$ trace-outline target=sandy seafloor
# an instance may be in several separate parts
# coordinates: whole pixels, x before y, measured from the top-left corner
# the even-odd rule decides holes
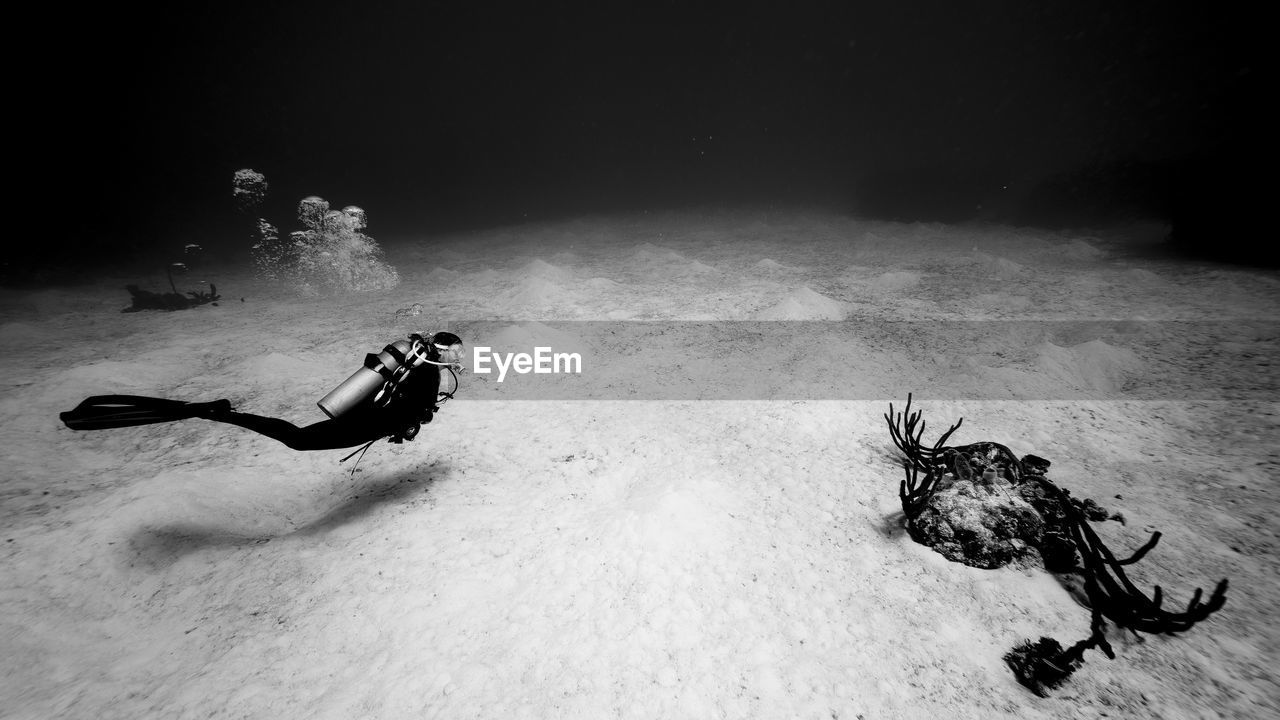
[[[1274,389],[1275,336],[1263,331],[1207,366],[1164,346],[1165,358],[1083,342],[1049,357],[1043,344],[957,358],[944,337],[921,340],[950,374],[950,397],[916,396],[934,433],[963,415],[956,444],[991,439],[1050,459],[1055,482],[1127,516],[1097,529],[1121,553],[1161,529],[1163,542],[1129,573],[1143,589],[1159,583],[1175,607],[1224,576],[1232,581],[1224,609],[1180,637],[1110,634],[1117,660],[1090,651],[1080,672],[1046,699],[1019,686],[1001,657],[1020,640],[1048,635],[1070,644],[1088,634],[1089,613],[1060,580],[1033,566],[984,571],[950,562],[905,534],[883,411],[913,390],[913,365],[869,362],[859,369],[883,397],[716,400],[505,400],[492,380],[464,374],[460,394],[412,444],[373,446],[352,476],[341,452],[298,453],[241,429],[198,420],[97,432],[68,431],[56,416],[89,394],[128,393],[194,400],[228,397],[242,410],[307,422],[323,418],[313,403],[388,340],[453,319],[490,319],[527,329],[548,320],[772,320],[1137,319],[1149,321],[1275,322],[1280,302],[1278,274],[1122,252],[1116,240],[1153,231],[1139,226],[1094,234],[867,222],[805,212],[675,214],[588,218],[386,244],[403,281],[394,291],[307,299],[231,264],[178,280],[216,282],[224,301],[182,312],[123,313],[126,281],[161,290],[164,278],[105,275],[92,283],[0,294],[0,441],[4,457],[0,488],[0,718],[98,718],[1263,718],[1280,714],[1277,400]],[[1119,391],[1159,366],[1161,391],[1144,399],[1075,399],[1029,390],[1045,372],[1061,387]],[[1259,389],[1220,397],[1201,390],[1223,384]],[[1000,390],[1002,379],[1020,378],[1024,400]],[[421,302],[415,327],[393,313]]]

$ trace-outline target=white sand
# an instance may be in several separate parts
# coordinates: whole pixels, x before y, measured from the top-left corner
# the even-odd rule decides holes
[[[970,227],[862,223],[822,215],[591,218],[388,246],[403,283],[393,292],[315,300],[294,299],[232,267],[213,272],[224,302],[183,312],[122,314],[127,278],[105,278],[94,286],[2,293],[0,431],[5,459],[0,488],[0,717],[11,718],[1059,718],[1068,717],[1259,718],[1278,714],[1277,403],[1273,393],[1246,400],[1181,399],[1175,386],[1162,401],[1001,401],[1000,387],[1034,391],[1042,382],[1110,393],[1159,366],[1195,388],[1197,358],[1152,357],[1086,337],[994,347],[983,357],[954,357],[944,344],[887,349],[910,361],[931,353],[965,400],[916,398],[935,432],[965,416],[956,444],[988,439],[1052,459],[1054,481],[1129,518],[1097,529],[1120,552],[1137,547],[1156,528],[1166,537],[1130,574],[1141,587],[1161,584],[1175,607],[1224,576],[1232,580],[1225,609],[1179,638],[1112,634],[1117,660],[1092,652],[1068,684],[1043,700],[1017,684],[1001,657],[1020,640],[1048,635],[1069,644],[1088,635],[1089,613],[1056,578],[1036,568],[980,570],[949,562],[905,535],[883,412],[915,389],[908,366],[870,364],[860,369],[891,394],[844,401],[502,401],[473,376],[413,444],[373,446],[352,478],[340,452],[298,453],[241,429],[198,421],[94,432],[70,432],[56,417],[87,395],[117,392],[196,400],[228,397],[242,410],[307,422],[322,419],[313,403],[385,342],[449,319],[543,320],[1109,319],[1267,321],[1278,318],[1280,281],[1275,274],[1118,257],[1109,238]],[[1233,350],[1239,373],[1271,378],[1275,337]],[[393,311],[419,303],[418,327],[397,326]]]

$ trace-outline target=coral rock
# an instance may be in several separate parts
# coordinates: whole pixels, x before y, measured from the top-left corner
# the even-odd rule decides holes
[[[1044,532],[1044,522],[1034,508],[1019,495],[1006,480],[999,479],[990,484],[972,482],[947,476],[923,507],[919,516],[912,521],[910,528],[913,539],[933,548],[950,560],[981,568],[997,568],[1024,557],[1035,557]]]

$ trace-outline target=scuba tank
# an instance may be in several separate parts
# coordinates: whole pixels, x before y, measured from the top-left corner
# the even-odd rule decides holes
[[[327,416],[336,419],[372,398],[375,405],[384,406],[391,401],[399,385],[414,369],[426,364],[434,365],[449,370],[449,383],[441,374],[437,400],[451,399],[459,386],[453,369],[461,367],[461,339],[453,333],[442,331],[433,334],[429,340],[412,333],[407,340],[398,340],[389,344],[378,354],[368,354],[362,367],[316,403]],[[448,358],[441,358],[443,352]]]
[[[389,344],[378,354],[369,353],[366,357],[363,366],[319,400],[317,404],[328,417],[336,419],[373,396],[405,366],[407,356],[413,348],[413,344],[408,340],[398,340]]]
[[[323,397],[317,404],[331,419],[335,419],[368,402],[380,407],[392,401],[400,384],[416,368],[428,364],[447,369],[452,382],[447,382],[441,373],[435,402],[427,408],[421,422],[431,422],[431,413],[439,411],[439,404],[452,398],[458,387],[458,379],[454,371],[461,368],[462,343],[459,337],[450,332],[442,331],[433,334],[429,340],[412,333],[407,340],[399,340],[389,344],[378,354],[368,354],[362,367]],[[411,422],[401,430],[387,437],[390,442],[397,443],[414,439],[420,429],[420,422]],[[340,461],[344,462],[357,454],[362,456],[377,439],[373,439]],[[352,466],[353,477],[356,468]]]

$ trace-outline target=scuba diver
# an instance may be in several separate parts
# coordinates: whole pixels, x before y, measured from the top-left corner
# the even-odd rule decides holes
[[[452,398],[458,384],[455,369],[460,369],[463,350],[461,338],[451,332],[437,332],[425,339],[417,333],[387,345],[379,354],[368,354],[362,367],[316,403],[329,418],[301,428],[285,420],[234,411],[227,399],[196,403],[129,395],[108,395],[88,397],[74,409],[60,414],[61,420],[72,430],[89,430],[133,426],[195,418],[237,425],[278,441],[296,451],[323,450],[363,446],[363,450],[384,437],[394,444],[413,440],[422,425],[431,421],[441,402]],[[448,370],[451,378],[442,383],[441,367]]]

